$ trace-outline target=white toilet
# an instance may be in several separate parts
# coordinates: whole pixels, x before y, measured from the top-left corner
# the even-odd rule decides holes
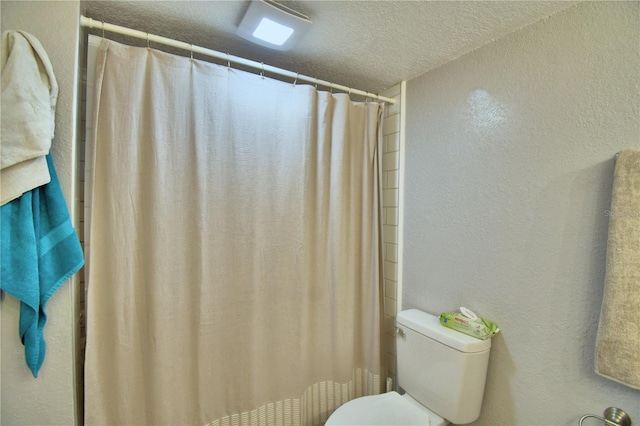
[[[484,391],[491,341],[478,339],[442,326],[437,316],[413,309],[400,312],[396,319],[397,374],[398,384],[406,392],[403,396],[396,392],[357,398],[339,407],[328,419],[325,426],[360,425],[419,425],[442,426],[449,424],[464,424],[472,422],[479,417]]]

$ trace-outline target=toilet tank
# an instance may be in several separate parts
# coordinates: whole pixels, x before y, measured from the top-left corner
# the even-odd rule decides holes
[[[442,326],[438,317],[415,309],[399,312],[396,318],[397,377],[399,386],[413,398],[430,410],[454,424],[470,423],[479,417],[483,398],[491,341],[478,339]]]

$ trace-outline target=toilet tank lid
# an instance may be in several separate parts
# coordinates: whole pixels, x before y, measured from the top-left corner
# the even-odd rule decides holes
[[[399,324],[450,347],[462,352],[469,353],[482,352],[490,349],[491,345],[491,339],[481,340],[454,330],[447,328],[440,324],[439,317],[416,309],[408,309],[397,314],[396,321]]]

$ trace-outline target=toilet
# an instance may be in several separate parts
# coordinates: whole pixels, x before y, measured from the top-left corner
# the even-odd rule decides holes
[[[357,398],[339,407],[328,419],[325,426],[364,425],[418,425],[441,426],[449,424],[466,424],[474,421],[479,417],[483,398],[491,341],[478,339],[442,326],[438,317],[415,309],[401,311],[396,317],[397,383],[404,391],[404,395],[394,392]]]

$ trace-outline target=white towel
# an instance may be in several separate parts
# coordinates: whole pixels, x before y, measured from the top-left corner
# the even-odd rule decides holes
[[[596,373],[612,380],[633,388],[640,389],[640,198],[640,149],[627,149],[620,152],[616,162],[611,206],[607,252],[605,286],[596,342]]]
[[[58,92],[58,87],[49,58],[39,41],[31,34],[21,31],[7,31],[2,34],[2,54],[0,59],[1,75],[1,121],[0,190],[1,206],[27,192],[51,181],[45,156],[49,151],[55,127],[55,108]]]

